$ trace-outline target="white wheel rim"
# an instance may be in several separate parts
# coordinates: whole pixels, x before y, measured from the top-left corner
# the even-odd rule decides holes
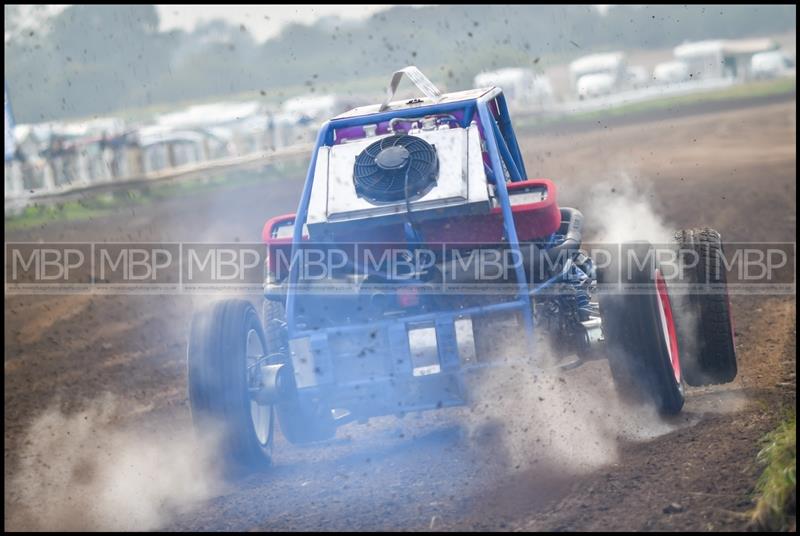
[[[271,443],[273,427],[273,409],[272,405],[263,405],[258,403],[252,398],[250,398],[250,415],[254,432],[259,443],[263,446],[267,446]],[[255,329],[248,330],[246,346],[246,369],[248,388],[256,388],[260,386],[259,383],[260,373],[258,363],[260,359],[264,356],[264,350],[259,335]]]

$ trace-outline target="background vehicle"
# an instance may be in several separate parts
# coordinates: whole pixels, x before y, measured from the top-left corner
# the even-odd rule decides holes
[[[592,54],[576,59],[569,64],[569,74],[573,89],[579,98],[598,96],[608,94],[625,87],[629,80],[629,73],[626,56],[623,52],[610,52],[612,53]]]
[[[648,71],[644,66],[638,65],[628,67],[626,82],[632,89],[640,89],[648,86],[650,82],[650,77]]]
[[[773,51],[754,54],[751,59],[751,75],[755,78],[775,78],[781,76],[794,76],[796,71],[795,63],[793,59],[784,52],[780,50]]]
[[[484,87],[495,86],[502,87],[506,98],[511,106],[517,105],[538,108],[545,107],[553,103],[554,95],[551,83],[547,76],[534,73],[531,69],[517,68],[507,68],[494,71],[482,72],[475,76],[474,87]]]
[[[691,80],[689,69],[685,62],[679,61],[672,61],[668,62],[662,62],[655,66],[652,77],[655,83],[664,85],[669,84],[684,82]]]
[[[577,94],[580,99],[594,98],[611,94],[615,88],[615,80],[611,75],[603,73],[598,73],[594,74],[588,74],[580,77],[577,82]]]

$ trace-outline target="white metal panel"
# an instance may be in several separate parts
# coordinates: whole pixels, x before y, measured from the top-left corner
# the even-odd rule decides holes
[[[435,147],[439,164],[439,170],[436,185],[422,197],[410,203],[415,211],[466,203],[471,200],[468,178],[468,131],[460,128],[425,131],[414,131],[413,135],[421,138]],[[330,153],[328,172],[328,182],[327,217],[330,222],[402,213],[407,209],[404,201],[385,205],[376,205],[356,195],[353,179],[353,170],[356,156],[369,145],[380,138],[371,137],[361,142],[355,142],[333,147]],[[476,185],[475,194],[484,200],[488,199],[483,175],[483,187],[484,195],[480,196],[480,187]],[[476,165],[476,181],[483,172],[482,160],[480,166]],[[475,149],[480,156],[479,141]],[[323,179],[319,174],[315,180]]]
[[[470,203],[488,203],[489,199],[489,190],[481,148],[480,133],[476,124],[472,124],[468,129],[468,199]]]
[[[310,199],[307,220],[308,224],[322,223],[326,221],[328,188],[328,171],[330,147],[323,146],[319,148],[317,156],[314,177]]]

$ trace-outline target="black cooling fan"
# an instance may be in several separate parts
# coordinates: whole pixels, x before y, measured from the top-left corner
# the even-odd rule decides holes
[[[438,160],[434,147],[421,138],[407,135],[391,135],[370,145],[356,157],[354,168],[354,182],[357,195],[373,203],[389,203],[401,201],[406,198],[406,180],[409,201],[418,198],[426,194],[435,184],[438,173]]]

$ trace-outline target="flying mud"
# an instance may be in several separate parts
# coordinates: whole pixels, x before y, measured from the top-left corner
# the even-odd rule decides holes
[[[663,530],[743,529],[758,468],[754,462],[758,439],[775,423],[783,407],[795,405],[795,296],[732,296],[739,364],[738,381],[723,387],[691,389],[683,414],[670,420],[631,411],[615,396],[605,361],[592,363],[576,371],[535,377],[524,369],[475,386],[482,402],[473,407],[348,424],[329,442],[297,448],[277,438],[271,470],[233,482],[220,477],[212,440],[197,441],[191,427],[186,391],[185,347],[191,313],[205,298],[181,296],[75,296],[5,296],[5,529],[352,530],[408,529]],[[786,102],[676,118],[665,112],[635,123],[578,132],[521,135],[520,142],[530,175],[555,179],[564,205],[582,207],[596,240],[625,240],[624,229],[637,231],[635,238],[662,239],[665,230],[710,224],[732,241],[794,242],[796,238],[796,162],[795,99]],[[257,241],[265,219],[294,210],[303,182],[299,180],[277,186],[269,181],[132,207],[95,221],[58,223],[6,234],[6,241]],[[635,224],[620,225],[624,213]]]

